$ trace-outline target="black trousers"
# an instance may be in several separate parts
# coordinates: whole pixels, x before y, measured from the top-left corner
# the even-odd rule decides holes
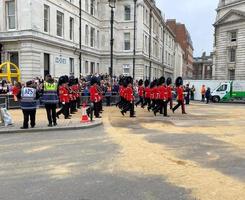
[[[138,106],[140,103],[143,108],[144,103],[143,99],[144,101],[143,97],[140,96],[139,99],[138,103],[137,101],[135,105]]]
[[[49,124],[56,123],[56,104],[45,104],[46,112]]]
[[[76,112],[76,108],[77,102],[76,100],[72,100],[70,103],[70,111],[71,115],[72,113]]]
[[[188,95],[186,98],[185,96],[186,105],[189,105],[190,101],[190,99]]]
[[[35,125],[36,111],[36,109],[32,110],[22,110],[24,119],[23,126],[24,128],[28,128],[29,119],[30,117],[30,123],[31,127],[35,127],[36,123]]]
[[[173,109],[174,112],[177,108],[178,109],[179,106],[181,106],[182,110],[182,114],[185,113],[185,108],[184,101],[179,100],[177,101],[178,103]]]
[[[111,104],[111,96],[106,96],[106,106],[110,106]]]
[[[93,102],[94,104],[94,115],[95,117],[99,117],[100,109],[100,102]]]
[[[81,96],[77,97],[76,102],[78,110],[80,107],[81,109],[81,101],[80,97]]]
[[[127,100],[127,105],[126,103],[122,111],[122,112],[127,113],[125,112],[130,111],[130,116],[134,116],[135,112],[134,111],[134,103],[132,102],[128,102]]]
[[[66,119],[69,115],[69,103],[66,103],[61,105],[62,106],[60,110],[57,112],[57,116],[60,116],[58,115],[63,114]]]

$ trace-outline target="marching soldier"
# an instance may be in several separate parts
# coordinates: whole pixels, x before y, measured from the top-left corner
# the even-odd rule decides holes
[[[70,119],[69,112],[69,101],[70,101],[69,97],[68,82],[68,78],[66,76],[62,76],[61,78],[60,76],[59,83],[59,99],[62,107],[61,107],[60,111],[58,111],[56,115],[57,117],[58,119],[59,117],[59,115],[62,114],[64,115],[65,119]]]
[[[36,124],[36,117],[37,99],[39,98],[39,94],[35,88],[34,89],[33,83],[32,81],[28,81],[26,84],[26,86],[22,88],[18,96],[19,99],[20,97],[20,104],[23,114],[24,119],[23,124],[24,125],[20,128],[23,129],[28,129],[29,125],[29,120],[30,118],[30,122],[31,128],[34,128]]]
[[[44,82],[43,95],[43,100],[42,100],[45,106],[48,120],[49,123],[48,126],[51,127],[54,125],[55,126],[57,126],[56,117],[56,108],[59,101],[58,100],[57,88],[58,86],[57,84],[51,76],[52,75],[47,75],[46,77],[46,81]]]
[[[184,80],[180,77],[179,76],[176,80],[176,86],[177,100],[178,104],[172,109],[173,113],[174,113],[176,109],[180,106],[181,106],[182,110],[182,114],[188,114],[185,112],[184,97],[183,81]]]
[[[143,107],[144,101],[144,91],[143,80],[139,80],[138,85],[138,89],[139,101],[135,104],[136,106],[137,107],[140,103],[142,108]]]
[[[143,109],[146,104],[149,108],[150,107],[151,99],[150,100],[151,94],[151,90],[149,86],[150,84],[149,80],[145,80],[144,85],[145,85],[144,94],[144,100]]]

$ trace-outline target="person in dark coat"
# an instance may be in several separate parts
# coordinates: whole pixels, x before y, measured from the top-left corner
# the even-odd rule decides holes
[[[208,87],[205,93],[206,103],[207,104],[208,104],[210,100],[211,94],[210,88]]]

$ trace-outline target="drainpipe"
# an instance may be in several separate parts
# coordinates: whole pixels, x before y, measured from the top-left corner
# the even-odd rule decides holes
[[[81,36],[82,32],[82,11],[81,0],[79,0],[79,48],[80,52],[79,57],[79,78],[81,73],[82,73],[82,55],[81,51],[82,47],[82,34]]]

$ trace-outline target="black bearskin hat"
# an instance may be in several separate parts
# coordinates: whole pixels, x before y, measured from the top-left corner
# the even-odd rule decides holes
[[[150,82],[147,78],[144,83],[145,87],[148,87],[150,83]]]
[[[151,88],[155,87],[157,82],[156,80],[155,80],[151,82],[150,87]]]
[[[141,78],[138,82],[138,86],[142,86],[143,84],[143,80]]]
[[[58,84],[59,86],[65,83],[66,83],[65,76],[61,76],[58,81]]]
[[[129,84],[133,84],[133,78],[131,77],[127,77],[127,83]]]
[[[91,76],[90,84],[91,86],[97,83],[98,83],[97,77],[93,76],[92,78]]]
[[[165,76],[164,78],[163,76],[159,78],[158,81],[158,85],[161,85],[165,83]]]
[[[127,87],[128,86],[127,77],[123,77],[122,79],[122,83],[123,87]]]
[[[166,82],[168,86],[172,84],[172,80],[169,76],[169,78],[167,78]]]
[[[78,84],[79,82],[78,78],[75,78],[74,80],[74,84]]]
[[[183,85],[183,81],[182,77],[178,77],[175,82],[176,87],[178,87],[182,85]]]

